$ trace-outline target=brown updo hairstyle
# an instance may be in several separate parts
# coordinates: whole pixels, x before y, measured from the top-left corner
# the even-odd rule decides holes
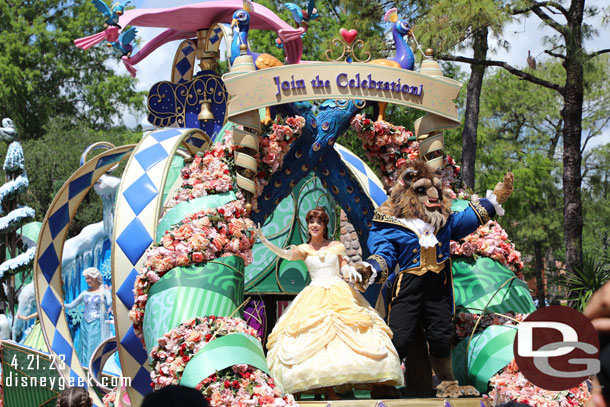
[[[56,407],[92,407],[92,402],[86,389],[79,387],[73,387],[63,390],[60,394],[57,400]]]
[[[308,226],[312,219],[319,219],[324,226],[323,237],[328,241],[328,229],[329,217],[324,208],[319,206],[309,211],[306,215],[306,221]],[[311,236],[308,229],[308,236],[307,243],[311,243]]]

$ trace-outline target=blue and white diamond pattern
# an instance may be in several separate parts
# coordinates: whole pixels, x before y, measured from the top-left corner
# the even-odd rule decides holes
[[[359,157],[343,146],[337,143],[333,146],[339,153],[343,161],[349,168],[369,197],[375,208],[379,207],[388,198],[386,194],[382,183],[372,170]]]
[[[73,378],[73,382],[87,386],[87,377],[77,357],[63,307],[63,282],[61,276],[61,268],[62,252],[69,225],[74,217],[79,206],[86,194],[100,177],[116,163],[130,155],[135,146],[129,145],[115,148],[104,152],[81,166],[60,189],[52,203],[42,225],[34,263],[34,275],[37,304],[39,304],[39,317],[45,341],[50,353],[61,357],[65,362],[64,366],[56,366],[59,374],[67,380]],[[102,406],[101,401],[93,389],[89,387],[88,391],[96,406]]]
[[[128,390],[132,405],[139,405],[146,394],[151,391],[148,355],[140,340],[135,334],[128,314],[134,302],[133,294],[134,282],[144,262],[146,250],[153,242],[162,205],[163,191],[172,159],[178,147],[185,142],[191,153],[209,147],[209,138],[198,129],[181,129],[169,128],[147,133],[135,149],[124,171],[123,179],[117,195],[115,214],[115,225],[112,251],[113,255],[112,264],[115,325],[118,344],[118,350],[124,377],[131,377],[131,386]],[[206,139],[206,143],[199,143],[201,139]],[[199,146],[191,145],[194,140]]]
[[[197,46],[195,41],[188,39],[182,42],[179,46],[175,56],[171,80],[174,83],[182,83],[190,81],[192,79],[195,65],[195,53]]]
[[[210,28],[208,40],[204,50],[207,52],[219,52],[220,46],[224,39],[227,46],[227,52],[230,53],[230,45],[232,38],[232,32],[228,25],[218,23]],[[227,55],[228,58],[231,55]]]

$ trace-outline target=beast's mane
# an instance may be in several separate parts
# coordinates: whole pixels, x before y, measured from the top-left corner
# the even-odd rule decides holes
[[[415,182],[421,179],[426,178],[432,181],[434,177],[440,179],[440,174],[433,169],[421,160],[409,161],[399,176],[398,181],[392,190],[389,199],[378,208],[379,213],[392,217],[409,219],[418,218],[430,223],[430,217],[426,212],[426,208],[422,205],[412,187]],[[451,200],[444,191],[439,196],[441,207],[441,213],[445,221],[446,221],[450,214]]]

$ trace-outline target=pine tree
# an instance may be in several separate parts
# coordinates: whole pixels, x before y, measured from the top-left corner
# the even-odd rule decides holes
[[[13,141],[8,148],[3,167],[6,181],[0,188],[0,205],[1,214],[5,214],[0,220],[0,234],[4,245],[0,250],[0,259],[2,263],[0,267],[0,282],[5,283],[8,291],[0,290],[0,299],[8,304],[8,313],[13,314],[13,322],[15,321],[14,314],[17,296],[21,287],[15,287],[15,274],[23,273],[21,280],[23,282],[31,271],[31,267],[35,254],[35,246],[26,250],[17,232],[24,224],[34,219],[35,212],[31,207],[18,205],[18,197],[28,190],[29,183],[25,168],[23,150],[19,141]],[[2,124],[8,123],[12,124],[11,120],[5,119]],[[16,135],[13,127],[12,134]]]

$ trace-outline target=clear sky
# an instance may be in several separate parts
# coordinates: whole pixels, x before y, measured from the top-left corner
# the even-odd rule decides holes
[[[551,29],[541,25],[537,17],[533,16],[507,26],[503,38],[511,44],[508,50],[499,47],[492,42],[495,55],[490,58],[508,61],[511,65],[521,68],[525,66],[528,50],[540,61],[549,57],[543,53],[545,47],[545,38],[555,33]],[[137,71],[137,90],[147,90],[155,83],[170,78],[171,66],[178,42],[172,42],[162,46],[136,66]],[[600,34],[586,42],[586,48],[590,51],[608,47],[610,43],[610,26],[602,24],[601,15],[597,15],[588,21]],[[165,0],[134,0],[134,5],[139,9],[152,8],[174,7],[201,2],[193,0],[173,0],[169,2]],[[142,27],[138,29],[138,37],[143,45],[164,29]],[[601,9],[610,8],[610,0],[589,0],[586,5],[594,5]],[[127,125],[132,126],[145,121],[146,114],[139,117],[128,116],[124,118]],[[610,129],[606,129],[605,133],[595,139],[593,146],[610,142]],[[124,65],[111,63],[118,72],[125,72]],[[464,71],[469,73],[470,69],[468,65],[462,63]],[[556,14],[553,18],[560,18]],[[306,49],[304,55],[306,60]]]

